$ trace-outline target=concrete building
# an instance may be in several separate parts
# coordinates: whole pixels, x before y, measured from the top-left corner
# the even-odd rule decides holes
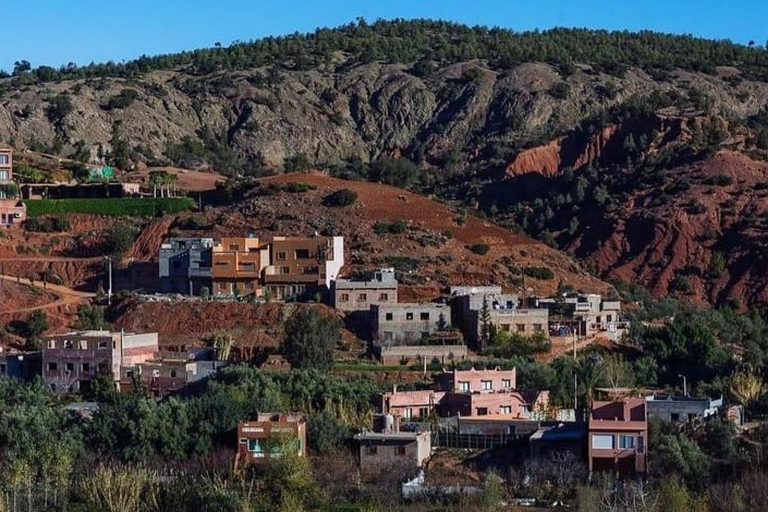
[[[280,300],[314,292],[324,286],[329,289],[333,280],[337,279],[344,262],[344,245],[343,237],[312,237],[308,238],[275,236],[269,244],[270,251],[269,264],[264,271],[264,284],[273,297]]]
[[[620,401],[594,402],[588,420],[588,465],[590,473],[597,471],[606,471],[623,476],[646,473],[646,458],[648,434],[647,403],[644,398],[627,398]]]
[[[161,291],[165,293],[180,293],[194,295],[199,295],[204,286],[211,292],[212,282],[212,253],[214,242],[212,238],[172,238],[161,245],[159,256],[159,275],[161,282]]]
[[[531,309],[518,307],[518,296],[513,294],[503,294],[500,287],[478,287],[467,290],[463,287],[452,289],[452,318],[461,328],[466,341],[470,346],[479,347],[482,325],[483,308],[487,306],[488,320],[495,327],[498,332],[518,333],[527,336],[532,336],[537,334],[548,336],[549,311],[544,308],[535,308]]]
[[[371,318],[372,338],[375,344],[384,346],[417,344],[431,335],[439,331],[444,331],[451,327],[451,318],[449,306],[444,304],[430,303],[399,303],[374,305],[370,306]]]
[[[25,221],[27,216],[27,212],[26,205],[21,201],[13,199],[0,199],[0,226],[9,227],[14,225],[18,225]]]
[[[531,415],[531,411],[535,408],[545,408],[548,404],[548,392],[525,394],[519,391],[511,390],[495,392],[448,392],[438,406],[438,412],[440,416],[503,416],[528,419]]]
[[[461,370],[445,371],[436,377],[437,384],[441,390],[451,392],[506,392],[516,389],[516,369],[506,370],[502,370],[497,367],[489,370],[477,370],[474,368],[467,370]]]
[[[466,345],[452,342],[444,345],[418,345],[414,346],[400,345],[373,345],[373,355],[384,365],[413,364],[431,364],[436,362],[440,364],[444,365],[465,360],[469,353]]]
[[[395,417],[410,420],[424,420],[434,413],[437,414],[437,407],[444,397],[446,393],[444,391],[422,390],[402,392],[398,392],[397,386],[394,386],[392,391],[381,394],[380,410],[385,414],[389,414]]]
[[[150,393],[156,396],[164,396],[170,394],[182,394],[192,392],[227,364],[225,361],[215,361],[215,349],[209,347],[181,352],[157,352],[150,360],[133,365],[121,365],[120,384],[121,390],[127,391],[132,389],[138,380]]]
[[[710,416],[717,415],[723,406],[723,401],[722,397],[718,399],[701,398],[660,394],[655,394],[646,397],[648,413],[648,417],[658,418],[664,421],[678,423],[688,422],[697,420],[701,421]]]
[[[260,242],[258,238],[248,237],[225,238],[214,244],[212,253],[213,267],[212,273],[213,287],[213,294],[217,296],[241,296],[252,295],[259,296],[263,295],[261,280],[262,273],[269,263],[269,246]]]
[[[23,184],[20,188],[21,197],[25,199],[63,199],[86,198],[120,198],[137,196],[140,191],[140,185],[135,183],[107,182],[109,183],[31,183]]]
[[[303,415],[294,413],[259,413],[254,420],[238,423],[237,430],[238,440],[236,464],[247,464],[260,463],[272,457],[280,457],[287,449],[301,457],[306,456],[307,442],[306,421]]]
[[[42,366],[42,356],[41,352],[12,352],[2,351],[0,354],[0,377],[4,377],[28,381],[33,380],[35,376],[41,374]]]
[[[13,182],[13,149],[8,146],[0,144],[0,184]]]
[[[42,342],[43,378],[53,391],[59,393],[87,389],[92,378],[100,372],[111,372],[116,384],[120,384],[121,366],[132,366],[150,360],[158,350],[158,333],[145,333],[141,334],[104,331],[79,331],[60,335],[44,336]]]
[[[552,454],[568,452],[572,453],[577,460],[583,460],[584,449],[587,432],[585,424],[572,422],[573,423],[562,423],[555,425],[545,426],[541,426],[529,437],[530,454],[532,458],[548,457]]]
[[[620,321],[621,309],[621,301],[603,299],[599,294],[572,294],[559,299],[554,297],[544,298],[532,298],[531,302],[534,307],[544,308],[548,309],[553,317],[559,321],[572,321],[578,324],[578,333],[583,334],[600,330],[608,330],[616,328]]]
[[[342,311],[369,311],[371,305],[397,304],[397,290],[398,283],[395,276],[395,268],[385,268],[375,272],[373,279],[369,280],[355,280],[337,279],[332,282],[333,307]]]
[[[431,454],[431,434],[427,432],[395,432],[389,433],[367,431],[353,436],[359,447],[359,460],[361,475],[364,479],[374,479],[378,475],[395,473],[405,476],[414,472],[422,467]]]

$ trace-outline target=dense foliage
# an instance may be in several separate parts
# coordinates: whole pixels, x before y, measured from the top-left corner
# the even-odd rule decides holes
[[[676,68],[712,72],[717,65],[738,65],[754,77],[768,78],[768,52],[726,41],[716,41],[686,36],[660,34],[646,31],[637,33],[579,29],[558,29],[518,33],[503,28],[471,27],[442,21],[420,20],[379,20],[371,24],[362,19],[335,29],[321,28],[310,34],[296,34],[280,37],[269,37],[252,42],[237,42],[228,47],[219,47],[151,57],[146,56],[124,63],[110,62],[79,67],[72,63],[56,69],[44,65],[33,70],[27,61],[18,61],[13,73],[15,81],[25,83],[30,80],[42,82],[80,78],[117,77],[128,78],[152,71],[185,68],[195,73],[206,74],[221,70],[237,70],[268,66],[282,66],[294,69],[306,69],[333,62],[335,53],[341,52],[348,56],[345,65],[376,60],[415,63],[414,72],[421,76],[428,75],[432,68],[430,60],[442,64],[485,58],[496,69],[508,69],[523,62],[542,61],[562,66],[566,71],[574,62],[591,64],[600,70],[619,75],[629,66],[665,70]]]
[[[46,199],[25,201],[27,208],[27,214],[30,218],[45,215],[53,215],[58,216],[71,213],[84,213],[102,215],[127,216],[157,216],[176,213],[188,210],[194,206],[194,199],[184,197],[180,198],[142,198],[86,199],[62,199],[52,200]]]

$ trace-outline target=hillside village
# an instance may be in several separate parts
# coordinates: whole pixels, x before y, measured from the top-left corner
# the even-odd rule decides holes
[[[757,50],[712,41],[708,67],[679,50],[690,40],[647,33],[643,45],[663,41],[676,67],[668,70],[640,45],[632,65],[621,68],[603,52],[575,63],[556,52],[539,62],[477,57],[507,37],[519,37],[517,51],[538,55],[537,37],[550,38],[577,54],[581,37],[623,50],[636,36],[570,31],[515,36],[425,21],[357,22],[326,33],[233,46],[139,60],[104,71],[99,65],[43,72],[22,66],[0,81],[0,511],[327,510],[579,510],[621,512],[764,510],[768,432],[768,291],[763,255],[768,184],[765,57]],[[401,63],[396,44],[370,56],[353,42],[399,38],[410,31],[442,52]],[[288,42],[307,45],[284,69],[264,57]],[[440,33],[464,38],[471,59],[445,49]],[[346,49],[322,56],[317,42]]]
[[[615,290],[604,296],[560,283],[554,295],[539,295],[528,285],[544,272],[522,267],[518,286],[461,280],[443,288],[429,301],[398,281],[414,282],[414,272],[384,266],[351,273],[349,239],[343,235],[284,236],[235,236],[219,225],[210,236],[155,236],[158,245],[143,245],[144,259],[131,247],[132,258],[150,261],[135,268],[109,259],[106,284],[75,302],[81,327],[81,315],[128,301],[161,304],[183,308],[192,304],[245,305],[256,308],[300,306],[342,319],[346,338],[357,340],[352,351],[332,347],[339,368],[364,368],[382,374],[397,369],[374,399],[373,410],[345,442],[356,454],[356,466],[363,485],[392,484],[391,473],[399,474],[397,493],[405,499],[419,501],[438,492],[457,499],[483,490],[471,479],[447,489],[438,484],[442,470],[436,469],[457,449],[492,453],[513,450],[506,464],[547,463],[555,453],[584,468],[587,475],[603,473],[627,479],[646,474],[655,448],[649,439],[649,420],[656,418],[682,426],[702,424],[710,418],[722,416],[739,431],[750,429],[742,404],[688,394],[688,390],[615,386],[589,388],[585,397],[579,369],[573,366],[568,399],[551,399],[550,390],[519,383],[514,364],[496,365],[503,357],[573,358],[589,347],[620,347],[632,326],[624,310],[638,307],[622,301]],[[24,381],[41,380],[50,391],[71,401],[65,408],[86,422],[99,412],[99,401],[77,401],[76,397],[91,397],[104,384],[122,393],[144,393],[153,400],[195,396],[232,365],[259,363],[266,372],[286,372],[292,354],[273,350],[255,359],[237,348],[238,316],[219,326],[218,338],[205,344],[193,334],[182,344],[161,332],[116,330],[102,320],[73,331],[70,324],[39,335],[39,351],[6,345],[0,356],[0,375]],[[290,453],[302,458],[310,455],[306,415],[296,410],[262,410],[237,422],[237,442],[230,445],[233,468],[266,463],[277,454]],[[161,194],[152,186],[111,181],[106,184],[28,184],[13,190],[6,188],[2,218],[8,234],[29,228],[29,223],[65,217],[28,216],[27,209],[37,201],[65,204],[86,199],[95,205],[115,197],[154,200]],[[13,183],[13,151],[3,150],[6,178]],[[48,288],[46,275],[36,279],[24,273],[31,289]],[[2,276],[12,283],[15,276]]]

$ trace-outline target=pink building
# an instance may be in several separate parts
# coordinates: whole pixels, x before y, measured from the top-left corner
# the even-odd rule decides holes
[[[469,370],[460,370],[446,371],[439,375],[436,379],[441,388],[446,391],[459,392],[489,392],[508,391],[516,389],[516,369],[506,370],[502,370],[498,367],[491,370],[477,370],[473,368]]]
[[[26,218],[26,207],[23,202],[12,199],[0,199],[0,226],[6,226],[8,227],[21,224]]]
[[[589,457],[588,465],[590,473],[594,471],[608,471],[624,476],[645,473],[648,432],[646,401],[642,398],[626,398],[620,401],[594,402],[589,419],[588,451]]]
[[[423,419],[428,417],[446,395],[443,391],[426,390],[398,392],[396,385],[392,392],[388,392],[381,395],[381,411],[405,419]]]
[[[8,146],[0,144],[0,183],[13,182],[13,150]]]

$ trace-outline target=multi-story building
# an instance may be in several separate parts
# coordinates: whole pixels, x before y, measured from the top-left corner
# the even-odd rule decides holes
[[[381,395],[381,412],[400,418],[413,419],[421,419],[432,414],[443,417],[452,416],[505,416],[509,418],[529,418],[534,410],[546,411],[549,395],[547,391],[533,392],[523,392],[516,389],[516,370],[502,370],[498,368],[491,370],[472,370],[455,370],[435,376],[435,390],[407,391],[398,391],[396,387],[392,391]]]
[[[487,313],[488,322],[500,332],[512,332],[530,336],[538,334],[548,336],[549,313],[547,309],[539,308],[530,309],[518,307],[518,296],[513,294],[503,294],[499,286],[487,286],[485,287],[460,287],[452,289],[452,316],[456,325],[460,326],[468,344],[479,348],[479,342],[483,325],[482,317]]]
[[[238,238],[224,238],[215,244],[212,252],[213,268],[212,272],[213,286],[213,294],[219,296],[262,295],[261,276],[269,261],[269,246],[260,242],[258,238],[250,237],[242,237]]]
[[[204,286],[211,292],[212,280],[212,251],[214,244],[213,238],[172,238],[161,245],[159,256],[159,276],[161,280],[161,290],[165,293],[187,293],[191,295],[199,294]]]
[[[265,267],[264,282],[266,288],[274,298],[280,300],[313,292],[323,286],[330,289],[331,281],[336,279],[344,263],[344,250],[343,237],[338,236],[328,237],[317,236],[308,238],[275,236],[269,244],[270,251],[269,264]]]
[[[683,396],[676,396],[661,394],[654,394],[645,397],[647,404],[648,416],[658,418],[665,421],[677,423],[682,423],[697,420],[703,420],[708,417],[715,415],[723,408],[723,401],[722,397],[718,399],[702,398]]]
[[[260,413],[253,421],[240,422],[237,427],[238,441],[236,464],[240,463],[247,464],[263,462],[271,457],[280,457],[287,449],[301,457],[306,456],[306,421],[302,415],[293,413],[286,414],[280,413]]]
[[[588,465],[590,473],[597,471],[608,471],[622,476],[627,475],[642,474],[646,472],[646,458],[648,434],[647,404],[644,398],[626,398],[620,401],[594,402],[588,420]]]
[[[42,342],[43,378],[54,392],[65,393],[71,390],[86,390],[92,378],[100,372],[111,372],[116,384],[121,380],[121,366],[132,366],[150,360],[158,350],[158,333],[145,333],[141,334],[104,331],[79,331],[58,335],[44,336]]]
[[[398,303],[396,304],[385,304],[371,305],[370,309],[371,313],[372,338],[375,344],[383,346],[390,345],[406,345],[418,343],[434,333],[447,330],[451,327],[451,318],[449,305],[434,303]]]
[[[131,390],[138,380],[151,394],[158,396],[180,393],[189,393],[201,385],[221,368],[227,365],[227,362],[215,360],[215,348],[204,348],[180,352],[157,352],[150,360],[132,365],[121,366],[120,384],[121,390]]]
[[[587,332],[598,330],[607,330],[615,328],[620,321],[621,309],[621,302],[617,300],[604,300],[599,294],[576,294],[557,298],[553,297],[545,298],[532,298],[530,302],[536,307],[548,309],[553,317],[559,321],[563,321],[567,318],[578,324],[579,332],[583,334]]]
[[[8,146],[0,144],[0,183],[7,183],[13,181],[13,150]]]
[[[370,311],[370,305],[397,304],[397,281],[394,268],[385,268],[375,272],[372,280],[355,280],[337,279],[332,282],[332,289],[333,305],[336,309],[349,312],[354,311]]]
[[[431,454],[431,434],[427,432],[366,432],[353,436],[359,447],[359,460],[361,475],[364,479],[371,479],[383,474],[407,475],[422,467]]]

